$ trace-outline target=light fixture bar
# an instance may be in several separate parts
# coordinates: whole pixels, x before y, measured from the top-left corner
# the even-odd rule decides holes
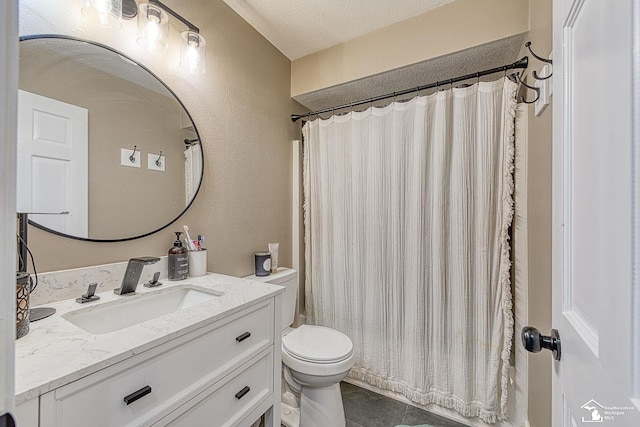
[[[179,14],[161,2],[157,0],[148,0],[148,3],[152,4],[159,7],[172,16],[180,21],[192,31],[199,34],[199,28],[194,25],[189,21],[184,18]]]

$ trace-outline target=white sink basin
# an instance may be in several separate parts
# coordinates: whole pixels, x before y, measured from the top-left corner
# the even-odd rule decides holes
[[[98,335],[112,332],[150,320],[212,300],[225,294],[222,291],[208,290],[185,285],[149,293],[123,297],[119,300],[77,310],[61,315],[66,320],[92,334]]]

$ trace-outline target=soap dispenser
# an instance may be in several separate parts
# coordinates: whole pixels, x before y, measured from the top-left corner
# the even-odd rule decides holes
[[[183,246],[180,238],[181,232],[175,232],[176,236],[176,240],[168,252],[168,280],[182,280],[188,278],[188,252],[187,248]]]

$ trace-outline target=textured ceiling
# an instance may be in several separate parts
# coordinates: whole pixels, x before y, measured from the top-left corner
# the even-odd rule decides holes
[[[295,96],[294,99],[311,111],[315,111],[349,104],[379,96],[441,81],[513,63],[517,60],[527,33],[522,33],[450,54],[428,60],[339,85]],[[480,78],[484,81],[490,81],[499,78],[501,74],[494,74]],[[391,101],[387,99],[374,105],[386,105]],[[354,109],[359,110],[365,110],[370,105],[365,105]],[[414,97],[415,92],[404,97],[408,99]],[[422,96],[436,90],[421,92]],[[450,87],[444,83],[443,87]]]
[[[290,59],[294,60],[420,14],[455,0],[223,0],[286,56]]]

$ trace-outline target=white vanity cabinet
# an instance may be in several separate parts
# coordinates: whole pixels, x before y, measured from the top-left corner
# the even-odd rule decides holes
[[[51,391],[40,396],[40,427],[79,427],[166,426],[249,426],[267,410],[270,417],[268,424],[279,423],[280,334],[275,321],[280,318],[280,294],[275,296],[184,334],[177,334],[169,341]]]

